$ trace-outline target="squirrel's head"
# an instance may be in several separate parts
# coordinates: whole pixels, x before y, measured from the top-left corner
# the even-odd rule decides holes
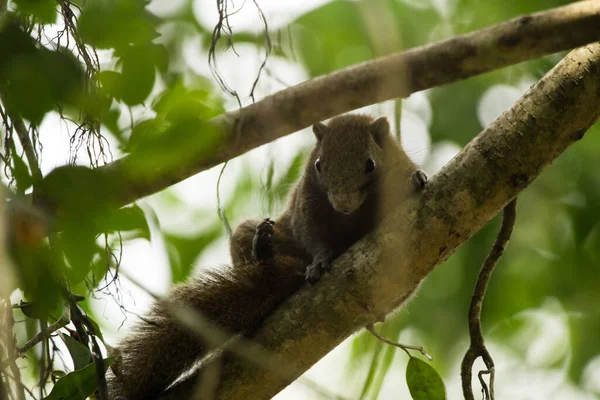
[[[319,122],[312,127],[317,140],[317,145],[311,158],[315,176],[317,181],[326,192],[330,204],[336,211],[346,214],[351,214],[359,208],[371,192],[384,164],[384,148],[386,141],[390,139],[390,127],[386,118],[382,117],[375,119],[365,115],[346,115],[332,119],[327,125]]]

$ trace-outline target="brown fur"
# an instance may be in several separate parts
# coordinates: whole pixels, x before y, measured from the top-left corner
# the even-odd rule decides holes
[[[318,124],[313,127],[318,141],[307,162],[304,176],[293,192],[289,208],[283,214],[291,220],[293,234],[300,246],[308,251],[314,259],[307,271],[307,280],[312,281],[318,280],[323,269],[327,269],[330,262],[373,228],[381,217],[406,196],[411,187],[409,181],[418,169],[390,134],[389,124],[383,117],[375,120],[365,115],[344,115],[331,120],[328,125]],[[336,211],[330,200],[331,193],[348,198],[351,194],[360,199],[360,206],[349,214]],[[368,158],[372,158],[376,167],[372,173],[365,173],[365,165]],[[321,172],[317,171],[314,163],[320,159]]]
[[[318,124],[313,127],[318,141],[308,160],[303,178],[298,183],[290,196],[289,206],[276,222],[271,231],[259,228],[265,221],[247,220],[237,227],[232,236],[230,246],[233,267],[228,271],[208,272],[202,277],[174,287],[168,297],[169,304],[179,304],[192,307],[214,323],[232,333],[251,333],[268,313],[303,284],[305,271],[307,280],[314,283],[329,263],[375,226],[377,222],[392,204],[397,204],[408,191],[410,178],[418,170],[390,134],[388,121],[382,118],[375,120],[365,115],[346,115],[332,119],[328,125]],[[120,358],[109,381],[111,398],[141,399],[158,397],[172,382],[202,357],[206,350],[201,338],[182,326],[172,315],[166,302],[158,302],[149,314],[119,346]],[[359,206],[349,214],[336,211],[329,200],[331,196],[341,198],[344,207],[351,203]],[[365,173],[365,162],[370,156],[376,164],[373,173]],[[315,161],[321,159],[321,173],[316,172]],[[259,239],[259,230],[264,237]]]

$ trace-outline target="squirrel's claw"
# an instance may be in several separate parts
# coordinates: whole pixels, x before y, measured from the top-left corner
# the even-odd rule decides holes
[[[273,256],[273,248],[272,237],[274,229],[273,227],[275,222],[268,218],[265,218],[258,226],[253,239],[252,248],[252,255],[255,260],[260,262],[270,260]]]
[[[428,182],[428,178],[424,171],[420,170],[418,170],[412,175],[411,180],[414,188],[418,191],[422,190]]]
[[[312,285],[313,284],[317,282],[321,277],[322,273],[322,269],[319,263],[314,263],[312,264],[311,264],[307,267],[306,272],[305,278],[308,283]]]
[[[309,284],[313,284],[317,282],[322,276],[323,272],[328,271],[332,268],[327,258],[323,258],[321,259],[317,259],[313,261],[313,263],[308,266],[306,270],[306,280]]]

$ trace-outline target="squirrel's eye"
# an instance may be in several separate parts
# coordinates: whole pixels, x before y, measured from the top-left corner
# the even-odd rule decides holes
[[[316,170],[320,173],[321,171],[321,164],[320,159],[318,159],[316,160],[314,165]]]
[[[367,162],[366,160],[365,171],[367,173],[372,173],[375,169],[375,162],[372,158],[368,158]]]

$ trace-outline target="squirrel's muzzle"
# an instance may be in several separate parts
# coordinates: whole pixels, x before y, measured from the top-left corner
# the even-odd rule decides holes
[[[363,197],[359,191],[348,193],[345,192],[328,193],[328,199],[331,205],[335,211],[345,214],[350,214],[358,209],[361,205],[363,201]]]

